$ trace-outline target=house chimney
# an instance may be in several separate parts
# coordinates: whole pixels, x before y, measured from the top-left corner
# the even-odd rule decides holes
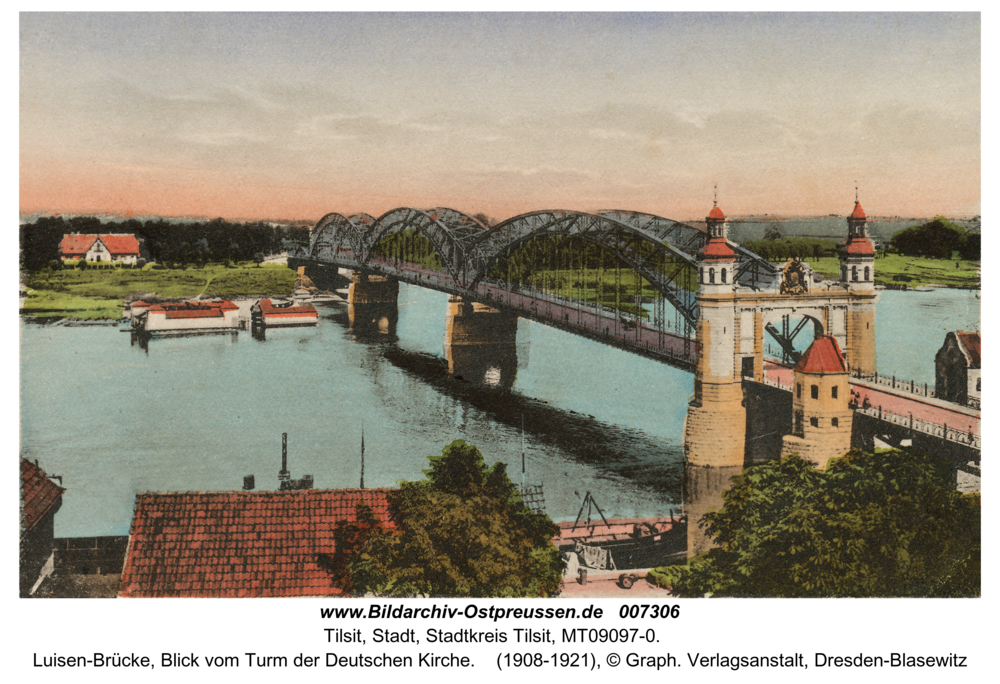
[[[281,469],[279,472],[279,482],[284,482],[290,480],[290,474],[287,468],[287,433],[282,433],[282,464]]]
[[[243,491],[251,491],[255,489],[255,477],[253,474],[244,476]]]

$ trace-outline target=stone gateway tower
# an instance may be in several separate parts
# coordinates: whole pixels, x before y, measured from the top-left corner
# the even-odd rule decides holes
[[[699,316],[696,332],[698,351],[693,398],[689,405],[685,427],[685,458],[689,464],[700,466],[743,466],[746,420],[737,349],[739,335],[736,329],[736,280],[735,275],[736,253],[728,241],[728,226],[722,210],[714,205],[706,221],[710,239],[698,253],[697,264],[699,279]]]
[[[835,338],[827,334],[815,339],[793,368],[793,433],[782,438],[782,457],[793,453],[823,469],[830,459],[843,456],[851,448],[851,439],[853,412],[849,406],[850,388],[847,366]]]

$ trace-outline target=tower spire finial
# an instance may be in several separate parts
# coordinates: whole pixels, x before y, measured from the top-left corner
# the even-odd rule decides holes
[[[714,186],[713,207],[717,206],[717,183],[715,183]]]
[[[855,182],[855,200],[857,205],[859,203],[858,190],[858,183],[856,179]]]

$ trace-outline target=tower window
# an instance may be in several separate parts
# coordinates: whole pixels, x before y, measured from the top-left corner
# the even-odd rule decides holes
[[[831,423],[832,427],[839,427],[839,419],[835,417],[831,419]]]
[[[814,399],[818,399],[819,397],[819,389],[817,385],[811,385],[811,398]]]
[[[701,283],[705,283],[704,276],[704,268],[701,268],[699,274],[699,279]]]
[[[818,417],[811,417],[810,420],[810,425],[813,427],[818,427],[819,425],[819,421]]]
[[[727,270],[724,268],[722,269],[721,270],[721,281],[724,285],[726,282],[727,274]]]
[[[801,383],[797,383],[797,398],[801,399],[802,395],[802,387]]]
[[[852,281],[854,282],[858,282],[858,276],[857,267],[853,265],[852,270]]]
[[[710,268],[709,271],[709,282],[712,284],[716,283],[715,282],[715,272],[714,268]]]
[[[803,415],[802,411],[795,411],[795,433],[801,436],[803,432]]]
[[[834,385],[831,390],[833,400],[838,398],[838,386]]]
[[[868,282],[870,278],[870,272],[869,267],[866,266],[864,269],[864,282]]]
[[[847,280],[847,268],[846,266],[842,266],[842,280],[845,281]]]

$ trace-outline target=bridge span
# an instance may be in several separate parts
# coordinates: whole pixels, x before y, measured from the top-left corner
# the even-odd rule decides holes
[[[706,219],[706,230],[640,212],[539,211],[514,217],[491,227],[454,209],[394,209],[381,216],[328,214],[314,227],[309,245],[290,254],[289,265],[317,269],[348,269],[353,273],[352,298],[363,295],[369,275],[435,289],[471,306],[473,302],[550,325],[693,372],[694,386],[685,426],[685,460],[690,467],[741,467],[748,457],[746,382],[785,388],[792,383],[774,364],[764,363],[764,337],[769,334],[794,362],[800,355],[793,340],[804,328],[841,354],[841,372],[857,375],[820,413],[811,418],[816,429],[808,448],[839,449],[838,416],[856,416],[859,423],[879,426],[868,432],[914,435],[977,453],[980,449],[978,411],[895,391],[862,378],[877,377],[875,338],[875,259],[864,213],[858,201],[847,221],[847,238],[840,248],[840,279],[817,278],[807,263],[792,258],[780,268],[729,240],[726,217],[716,205]]]
[[[446,293],[453,296],[503,309],[525,318],[558,328],[689,371],[695,368],[697,344],[692,338],[661,327],[653,327],[640,317],[614,308],[563,296],[531,286],[488,281],[476,283],[473,290],[462,286],[449,274],[427,268],[418,264],[375,255],[366,262],[366,272]],[[313,266],[332,265],[352,271],[358,268],[356,261],[347,249],[323,263],[297,256],[288,258],[290,267]]]

